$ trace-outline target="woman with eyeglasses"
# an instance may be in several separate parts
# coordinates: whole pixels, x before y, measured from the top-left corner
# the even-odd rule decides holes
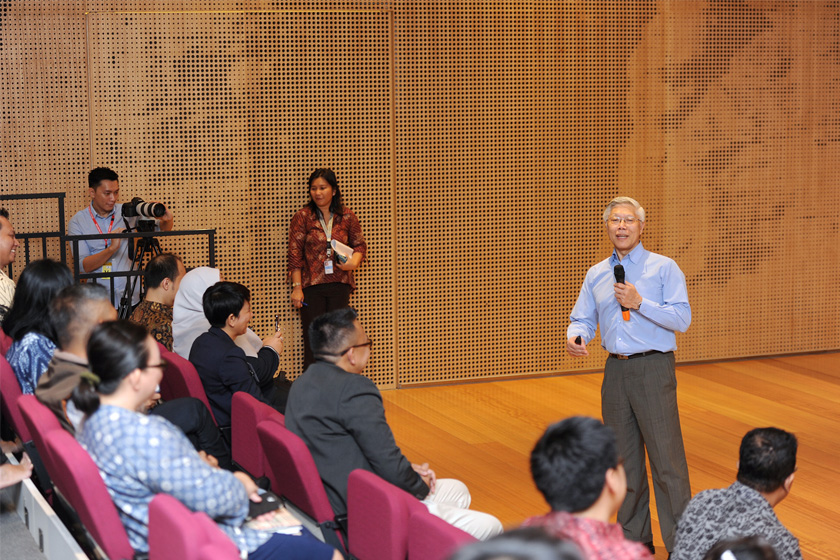
[[[163,367],[158,346],[143,327],[127,321],[113,321],[96,326],[86,348],[92,372],[85,374],[73,394],[74,404],[87,416],[77,437],[95,462],[114,501],[133,548],[139,553],[148,552],[148,506],[155,494],[164,493],[172,495],[193,511],[202,511],[212,518],[250,560],[261,560],[271,558],[340,560],[341,554],[305,532],[300,535],[273,534],[241,527],[249,511],[249,501],[260,501],[257,486],[244,472],[232,473],[212,467],[198,454],[183,433],[163,418],[145,415],[138,412],[150,399],[162,377]]]

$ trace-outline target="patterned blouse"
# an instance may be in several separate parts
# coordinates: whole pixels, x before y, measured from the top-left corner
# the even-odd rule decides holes
[[[39,379],[47,370],[50,361],[56,348],[55,344],[47,337],[39,333],[30,332],[12,344],[7,353],[6,357],[20,383],[23,394],[34,394]]]
[[[302,269],[302,287],[336,282],[348,284],[355,290],[355,283],[352,272],[347,272],[334,265],[333,274],[325,275],[325,266],[327,245],[326,236],[316,213],[311,210],[309,206],[305,206],[293,216],[289,229],[288,266],[289,275],[294,269]],[[365,259],[367,247],[358,218],[349,208],[345,207],[343,213],[333,215],[332,238],[349,246],[356,252],[360,252]],[[333,252],[333,260],[335,263],[335,256]]]
[[[200,457],[183,432],[161,417],[144,415],[115,406],[103,405],[85,421],[78,439],[93,459],[117,508],[131,545],[138,552],[148,552],[148,506],[156,493],[165,493],[175,497],[191,510],[205,512],[230,537],[240,550],[254,551],[270,539],[273,534],[240,528],[249,511],[249,501],[245,488],[230,472],[210,467]]]
[[[160,303],[143,300],[135,309],[130,318],[130,320],[141,325],[145,326],[154,339],[162,344],[167,350],[172,351],[173,345],[172,323],[173,319],[173,307]]]
[[[575,516],[567,512],[559,511],[528,519],[522,525],[528,527],[541,527],[549,534],[558,538],[574,542],[588,560],[654,560],[646,546],[640,543],[628,540],[624,536],[622,528],[617,524],[606,523],[597,520]]]

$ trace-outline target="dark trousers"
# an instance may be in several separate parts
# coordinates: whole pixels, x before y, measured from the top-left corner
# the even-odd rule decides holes
[[[165,418],[184,432],[197,451],[204,451],[217,459],[221,468],[232,471],[231,452],[219,429],[215,424],[210,412],[203,402],[196,398],[189,397],[175,399],[159,404],[152,409],[149,413]]]
[[[627,496],[616,517],[627,538],[643,543],[652,541],[649,488],[645,460],[645,449],[650,460],[656,502],[662,536],[667,550],[672,551],[677,521],[691,498],[691,491],[677,404],[674,352],[656,354],[627,360],[607,358],[602,389],[602,414],[604,423],[616,432],[619,454],[623,457],[627,480]]]
[[[300,309],[304,342],[304,369],[315,361],[310,345],[308,333],[309,326],[313,320],[322,314],[349,306],[351,286],[344,283],[328,283],[308,287],[304,289],[304,306]]]

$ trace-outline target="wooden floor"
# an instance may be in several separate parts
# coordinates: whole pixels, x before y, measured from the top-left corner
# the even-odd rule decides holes
[[[840,353],[823,354],[738,361],[677,367],[679,403],[693,494],[703,489],[729,486],[735,479],[739,440],[750,428],[773,425],[795,433],[799,439],[798,470],[791,495],[775,509],[779,519],[799,538],[805,559],[840,559],[840,405]],[[388,420],[405,455],[414,462],[428,461],[440,477],[457,477],[467,483],[473,495],[473,508],[495,514],[508,528],[518,525],[524,518],[547,511],[547,505],[532,484],[527,461],[532,446],[548,424],[568,416],[581,414],[600,417],[600,373],[568,376],[404,389],[383,392]],[[658,558],[667,558],[656,524],[654,536]]]

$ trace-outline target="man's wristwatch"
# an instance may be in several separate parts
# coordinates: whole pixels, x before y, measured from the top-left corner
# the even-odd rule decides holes
[[[294,282],[291,284],[293,288],[296,287],[300,286],[303,284],[300,282]]]

